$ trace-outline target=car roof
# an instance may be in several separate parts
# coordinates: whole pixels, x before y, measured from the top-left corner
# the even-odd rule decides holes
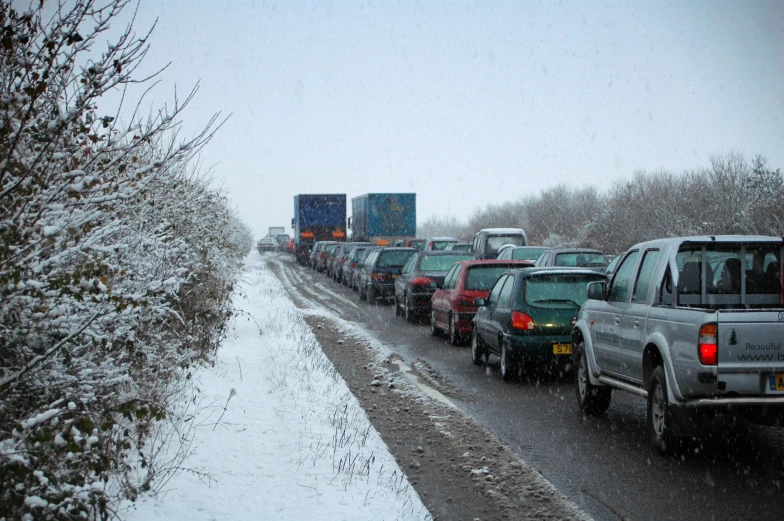
[[[656,239],[639,243],[634,245],[630,249],[642,247],[657,246],[661,247],[666,245],[673,244],[679,245],[685,243],[760,243],[781,244],[784,240],[782,237],[757,235],[703,235],[701,236],[693,236],[675,237]]]
[[[486,266],[499,265],[518,265],[521,267],[534,267],[534,260],[501,259],[485,259],[481,260],[477,259],[475,260],[458,261],[459,264],[468,267],[481,266],[488,265]]]
[[[417,254],[421,256],[451,256],[458,255],[473,256],[473,254],[465,252],[458,251],[452,250],[417,250]]]
[[[603,272],[588,268],[576,267],[531,267],[527,268],[521,268],[508,270],[506,273],[522,274],[525,276],[548,275],[573,275],[577,274],[586,275],[601,276],[607,279],[607,275]]]
[[[479,230],[477,233],[494,234],[525,234],[524,230],[519,228],[487,228]]]
[[[459,243],[459,239],[454,237],[440,236],[438,237],[430,237],[425,240],[430,241],[447,241],[445,240],[454,241],[458,241]]]
[[[557,253],[597,253],[604,255],[600,250],[591,248],[549,248],[548,251],[554,251]]]

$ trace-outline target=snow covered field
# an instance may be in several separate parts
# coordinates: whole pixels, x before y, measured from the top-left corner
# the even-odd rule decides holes
[[[217,355],[215,367],[199,370],[194,376],[202,401],[195,406],[193,453],[167,483],[157,499],[141,498],[120,516],[129,520],[291,520],[428,520],[432,518],[349,389],[323,353],[317,341],[281,285],[255,251],[246,260],[247,270],[235,296],[235,306],[243,312],[237,316],[233,332]]]

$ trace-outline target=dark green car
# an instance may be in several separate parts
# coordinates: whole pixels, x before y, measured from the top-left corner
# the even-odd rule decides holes
[[[474,299],[479,308],[474,318],[471,348],[473,362],[477,365],[486,364],[491,353],[500,356],[500,370],[503,380],[508,381],[518,375],[520,369],[533,364],[562,371],[566,374],[571,363],[571,331],[581,305],[587,300],[587,287],[590,282],[607,281],[606,275],[590,269],[580,268],[554,268],[547,267],[510,270],[502,274],[493,286],[487,299]]]

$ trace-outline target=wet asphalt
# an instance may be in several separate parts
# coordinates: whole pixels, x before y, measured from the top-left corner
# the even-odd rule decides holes
[[[596,520],[685,521],[776,519],[784,515],[784,428],[760,426],[724,418],[715,419],[708,437],[687,443],[673,455],[659,456],[648,444],[644,427],[645,401],[637,397],[615,390],[609,412],[598,418],[584,418],[577,407],[574,384],[546,374],[524,373],[518,381],[507,383],[500,378],[497,357],[491,357],[489,365],[481,368],[471,363],[469,347],[451,347],[444,337],[432,337],[427,323],[407,324],[403,318],[395,318],[392,302],[369,305],[360,300],[357,293],[310,269],[298,266],[290,256],[274,254],[275,261],[282,264],[284,276],[302,297],[325,306],[344,319],[358,324],[411,365],[417,360],[425,361],[454,391],[448,395],[459,408],[476,419],[516,451],[518,455]]]

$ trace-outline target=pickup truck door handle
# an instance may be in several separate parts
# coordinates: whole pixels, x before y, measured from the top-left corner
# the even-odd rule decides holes
[[[633,323],[634,324],[634,328],[639,328],[639,324],[640,324],[639,320],[635,319]]]
[[[621,321],[620,317],[616,316],[615,315],[614,320],[615,325],[619,325]]]

